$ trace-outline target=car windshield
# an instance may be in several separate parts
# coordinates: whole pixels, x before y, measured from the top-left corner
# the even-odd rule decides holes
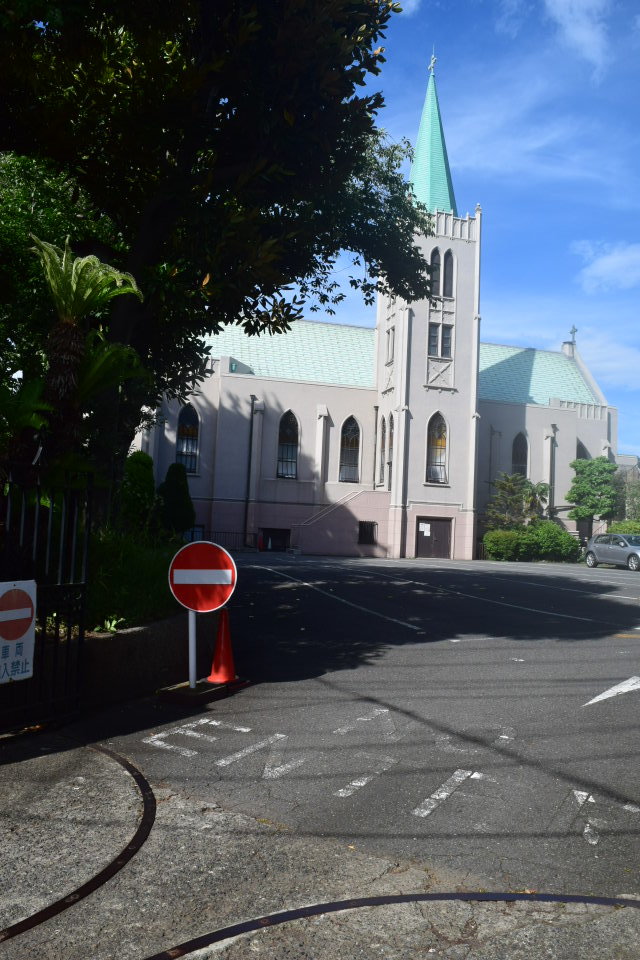
[[[625,535],[625,538],[630,545],[635,546],[640,546],[640,535]]]

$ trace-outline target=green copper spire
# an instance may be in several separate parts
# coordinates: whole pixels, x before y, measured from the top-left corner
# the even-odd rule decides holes
[[[429,66],[430,74],[415,150],[410,176],[416,198],[426,206],[430,212],[440,211],[451,212],[457,217],[457,211],[440,112],[434,74],[434,68],[436,59],[433,55]]]

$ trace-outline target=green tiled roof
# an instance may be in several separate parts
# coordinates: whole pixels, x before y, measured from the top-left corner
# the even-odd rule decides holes
[[[375,387],[375,333],[374,329],[321,322],[295,321],[287,334],[247,336],[240,326],[226,326],[219,334],[207,337],[212,357],[230,356],[248,366],[256,377],[270,378],[369,388]]]
[[[559,352],[482,343],[480,347],[479,364],[479,399],[520,404],[536,404],[547,405],[551,398],[558,398],[564,401],[594,404],[599,402],[589,387],[574,360]]]
[[[211,355],[216,358],[229,356],[246,365],[256,377],[375,389],[375,329],[303,320],[294,323],[288,333],[272,336],[265,334],[255,337],[248,337],[239,326],[226,326],[218,335],[208,337]],[[509,403],[547,405],[552,397],[572,402],[599,403],[582,375],[576,362],[560,352],[481,343],[479,357],[479,399]]]
[[[414,152],[414,157],[409,178],[412,184],[416,198],[424,204],[432,213],[436,211],[450,212],[457,216],[457,211],[440,112],[434,74],[431,73],[429,80]]]

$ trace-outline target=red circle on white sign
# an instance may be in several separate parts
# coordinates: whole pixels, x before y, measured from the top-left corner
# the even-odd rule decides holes
[[[34,617],[34,607],[33,602],[29,594],[18,588],[12,588],[0,596],[0,637],[7,641],[16,641],[21,639],[28,631],[32,625]]]
[[[237,570],[234,560],[226,550],[218,545],[209,541],[198,541],[182,547],[172,559],[169,570],[169,587],[176,600],[187,609],[202,613],[214,611],[225,605],[235,589],[237,578]]]

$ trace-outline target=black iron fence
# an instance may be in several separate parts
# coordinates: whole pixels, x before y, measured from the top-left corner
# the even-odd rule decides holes
[[[91,524],[92,479],[84,474],[67,475],[57,482],[45,478],[37,471],[0,466],[0,583],[4,592],[21,581],[35,581],[37,590],[35,639],[32,664],[27,665],[33,676],[21,680],[16,668],[16,645],[9,642],[0,631],[0,729],[36,724],[70,713],[78,702],[81,659],[84,639],[88,549]]]

